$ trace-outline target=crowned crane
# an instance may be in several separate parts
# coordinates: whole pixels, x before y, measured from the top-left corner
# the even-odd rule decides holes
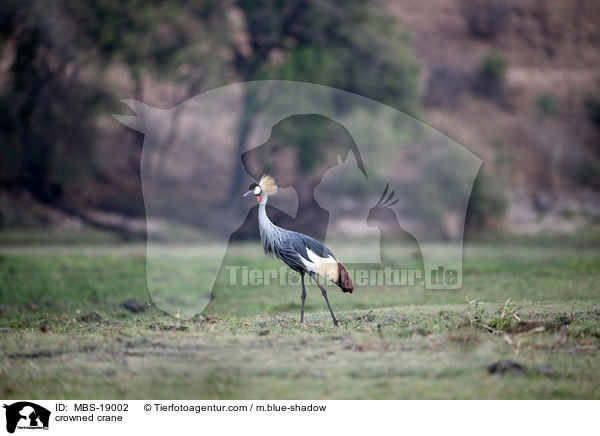
[[[318,280],[318,275],[338,285],[344,293],[352,293],[355,288],[347,269],[335,257],[329,248],[314,238],[300,233],[284,229],[273,224],[266,214],[266,204],[269,196],[278,193],[278,187],[272,177],[268,175],[263,175],[258,184],[254,183],[249,186],[249,191],[242,196],[255,195],[259,205],[258,216],[260,237],[265,254],[280,259],[293,270],[300,273],[302,286],[300,323],[304,322],[304,310],[306,295],[304,276],[308,274],[320,289],[326,301],[335,326],[339,325],[332,309],[325,289]]]

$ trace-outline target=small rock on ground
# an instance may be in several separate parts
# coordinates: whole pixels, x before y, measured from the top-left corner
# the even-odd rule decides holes
[[[146,310],[145,306],[141,305],[139,302],[134,299],[128,299],[120,303],[119,307],[123,308],[133,313],[140,313],[145,311]]]

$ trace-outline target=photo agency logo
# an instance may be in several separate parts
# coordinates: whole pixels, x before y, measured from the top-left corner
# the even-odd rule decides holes
[[[10,405],[2,405],[5,409],[6,423],[6,429],[8,433],[14,433],[16,429],[23,430],[37,430],[41,429],[48,430],[50,417],[51,412],[45,408],[37,404],[30,402],[23,401],[21,402],[17,402]]]
[[[349,292],[352,284],[359,293],[375,291],[380,287],[416,286],[425,289],[459,289],[462,285],[462,248],[465,217],[473,184],[482,162],[478,156],[435,129],[405,113],[362,96],[326,86],[300,82],[267,80],[238,83],[207,91],[168,110],[155,108],[137,100],[122,100],[134,114],[113,116],[124,125],[144,134],[141,171],[148,235],[146,258],[147,282],[154,304],[169,313],[186,319],[204,311],[209,305],[213,313],[227,308],[232,286],[256,291],[256,287],[298,286],[298,272],[313,271]],[[293,268],[283,268],[262,256],[260,238],[267,253],[273,254]],[[259,183],[265,173],[273,177],[266,183]]]
[[[227,265],[229,286],[246,286],[261,287],[276,284],[280,286],[301,286],[301,274],[285,266],[278,269],[252,269],[247,266],[233,265]],[[425,280],[422,269],[395,269],[383,266],[377,269],[347,269],[354,286],[425,286]],[[431,282],[436,285],[446,284],[451,285],[455,284],[458,279],[458,271],[454,270],[445,271],[441,266],[436,270],[431,271]],[[324,279],[319,281],[323,283]]]

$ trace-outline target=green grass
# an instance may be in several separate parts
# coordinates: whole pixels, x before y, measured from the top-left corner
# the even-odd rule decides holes
[[[133,314],[119,305],[130,297],[144,304],[157,300],[148,293],[144,244],[84,246],[11,245],[0,249],[0,396],[10,398],[470,398],[600,398],[600,254],[596,245],[579,236],[568,239],[527,239],[525,244],[513,238],[501,242],[473,241],[465,248],[463,287],[460,291],[428,291],[420,287],[360,287],[350,296],[330,288],[330,299],[342,326],[334,328],[320,292],[313,286],[308,287],[307,323],[299,325],[300,287],[291,286],[229,287],[226,275],[220,274],[206,316],[185,320],[169,317],[150,303],[144,313]],[[172,297],[177,304],[196,305],[197,287],[190,286],[215,275],[203,268],[203,256],[213,256],[211,249],[166,245],[163,249],[165,272],[159,276],[166,289],[177,289]],[[226,262],[258,268],[279,268],[279,263],[263,257],[257,243],[231,247]],[[490,375],[486,367],[501,359],[511,359],[527,367],[528,372]]]

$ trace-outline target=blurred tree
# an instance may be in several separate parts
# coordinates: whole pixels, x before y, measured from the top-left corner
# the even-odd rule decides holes
[[[88,173],[93,161],[90,157],[90,135],[93,131],[93,119],[99,106],[106,102],[106,94],[101,86],[81,80],[81,70],[90,57],[78,47],[77,29],[61,9],[59,3],[49,3],[7,0],[0,7],[0,35],[2,46],[2,57],[11,61],[1,90],[0,109],[4,116],[0,134],[5,142],[2,147],[2,185],[8,188],[18,186],[24,188],[40,200],[50,202],[60,197],[66,180],[75,183]]]
[[[137,100],[144,101],[144,78],[149,76],[170,81],[179,92],[173,99],[177,104],[195,95],[202,89],[208,89],[221,85],[228,80],[235,80],[235,75],[229,75],[232,48],[231,31],[228,14],[230,9],[228,3],[217,0],[172,0],[168,2],[157,0],[130,0],[124,1],[100,0],[91,5],[84,2],[71,1],[70,8],[74,14],[86,23],[85,31],[93,46],[101,50],[103,63],[118,62],[126,66],[135,85],[134,96]],[[169,133],[155,151],[158,156],[165,156],[176,141],[182,105],[173,112]],[[165,159],[152,159],[157,166],[156,170],[163,172]]]
[[[226,3],[214,0],[172,0],[168,2],[156,0],[99,0],[92,4],[73,0],[68,3],[68,11],[80,21],[91,48],[101,50],[103,64],[115,61],[120,62],[127,66],[135,83],[135,99],[143,100],[143,77],[149,75],[160,78],[167,78],[188,87],[190,93],[196,94],[200,88],[221,85],[225,62],[230,55],[227,51],[230,47],[226,14],[228,10]]]
[[[43,2],[32,0],[5,0],[0,5],[0,47],[3,63],[7,68],[0,72],[0,136],[2,143],[0,158],[0,185],[6,189],[24,189],[40,201],[62,207],[72,213],[78,212],[66,194],[88,179],[107,181],[100,173],[94,153],[98,113],[109,113],[114,100],[104,75],[107,66],[118,61],[130,71],[134,81],[136,96],[142,97],[142,78],[145,74],[177,80],[195,94],[199,87],[217,83],[215,76],[221,80],[223,47],[227,46],[225,6],[218,1],[191,1],[177,0],[170,2],[131,0],[124,1],[100,0],[91,3],[74,0]]]
[[[242,80],[272,79],[305,81],[334,87],[365,96],[407,112],[416,112],[418,108],[418,67],[413,56],[408,36],[399,26],[397,20],[387,17],[369,0],[332,0],[328,1],[306,0],[238,0],[236,7],[240,10],[247,39],[234,48],[234,65]],[[252,96],[247,94],[245,101],[244,115],[240,124],[236,156],[237,167],[227,199],[234,197],[241,188],[243,169],[239,157],[244,149],[251,126]]]
[[[95,139],[99,136],[98,115],[118,110],[106,72],[117,63],[131,75],[136,98],[144,99],[144,77],[165,78],[181,93],[175,98],[180,101],[205,89],[236,81],[270,78],[308,81],[336,87],[367,96],[403,110],[417,111],[417,69],[407,35],[399,29],[395,20],[387,17],[368,0],[329,1],[303,0],[174,0],[167,2],[155,0],[98,0],[94,2],[63,0],[44,2],[33,0],[5,0],[0,3],[0,139],[0,187],[4,189],[24,189],[40,201],[66,208],[76,214],[77,191],[86,182],[120,184],[107,178],[94,155]],[[243,150],[250,126],[248,117],[243,117],[239,132],[238,150]],[[164,147],[174,142],[177,126],[175,121]],[[234,157],[238,165],[236,176],[242,176],[240,153]],[[247,115],[251,101],[248,95],[243,108]],[[240,180],[232,182],[232,192],[236,192]]]

